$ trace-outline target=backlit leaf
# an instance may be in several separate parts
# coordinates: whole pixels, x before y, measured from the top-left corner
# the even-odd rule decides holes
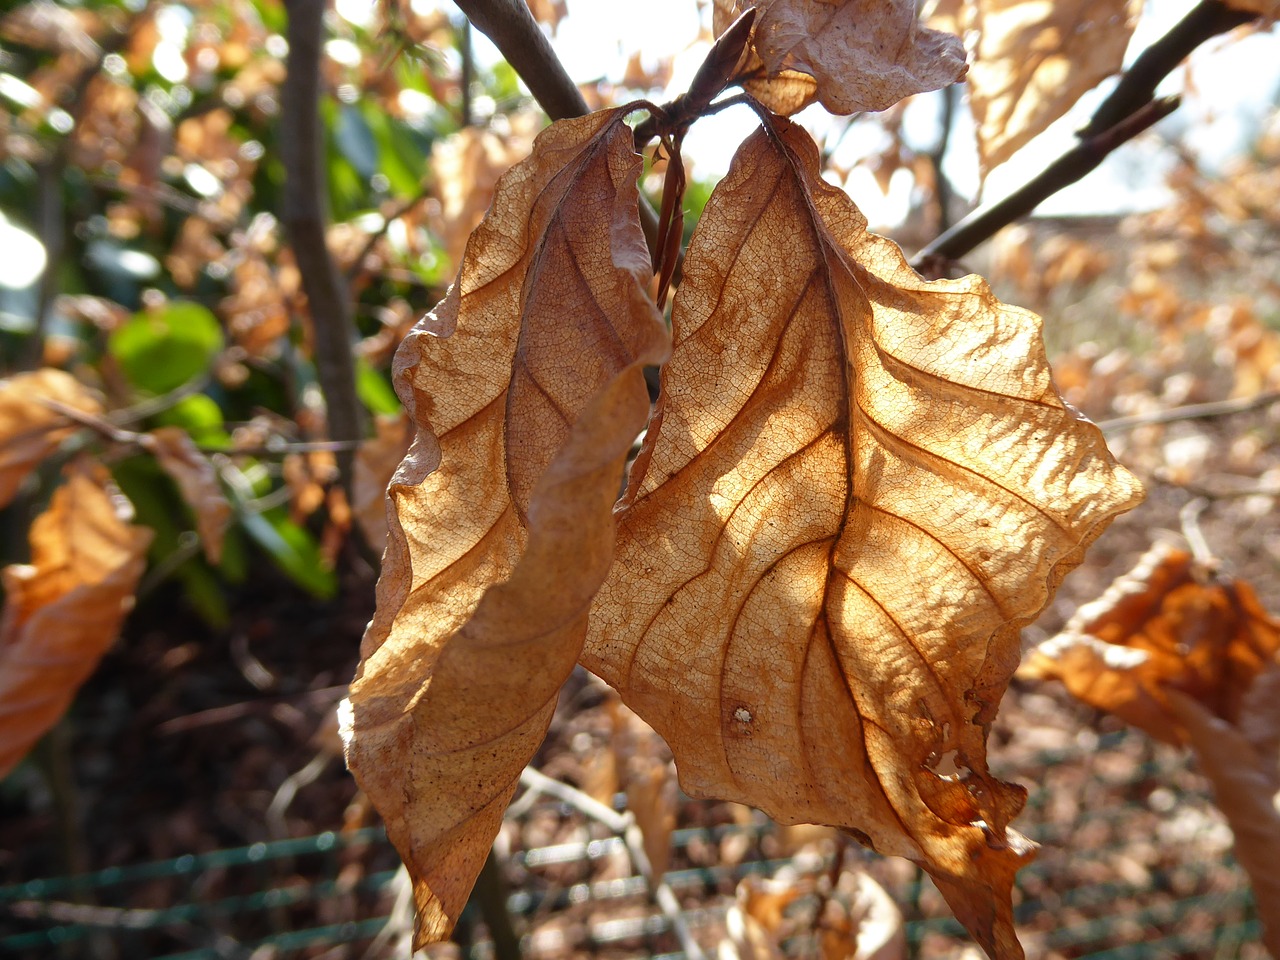
[[[36,741],[64,714],[75,694],[116,639],[123,619],[133,605],[135,588],[144,568],[151,531],[131,525],[131,507],[118,492],[108,489],[104,470],[76,470],[54,494],[47,510],[37,518],[30,529],[31,563],[5,567],[2,576],[6,599],[0,626],[0,778],[5,777]]]
[[[1010,893],[1015,870],[1030,857],[1031,845],[1005,826],[1023,805],[1024,791],[989,775],[985,758],[986,735],[1019,655],[1018,628],[1035,618],[1112,517],[1140,500],[1139,483],[1113,461],[1097,428],[1065,408],[1052,384],[1035,315],[999,303],[979,277],[926,283],[908,267],[895,244],[873,235],[847,196],[820,178],[817,147],[801,129],[776,117],[746,142],[708,204],[688,249],[673,315],[674,355],[663,371],[662,400],[632,475],[613,569],[597,600],[583,660],[669,741],[686,792],[752,803],[780,821],[843,826],[884,853],[909,857],[928,869],[960,919],[994,957],[1022,956],[1012,928]]]
[[[664,359],[668,336],[644,290],[653,272],[638,219],[636,181],[641,166],[623,108],[554,124],[538,137],[532,155],[501,178],[488,215],[467,245],[459,278],[448,294],[400,346],[395,363],[395,384],[419,432],[391,483],[388,539],[375,616],[362,644],[362,662],[351,688],[346,733],[349,765],[381,813],[413,880],[418,915],[416,944],[442,938],[453,927],[486,855],[519,776],[545,735],[559,688],[579,655],[589,604],[611,561],[615,534],[611,515],[627,453],[650,410],[641,367]]]
[[[1214,801],[1226,817],[1233,833],[1235,858],[1248,875],[1263,928],[1262,940],[1273,957],[1280,956],[1280,877],[1275,868],[1280,859],[1280,817],[1275,804],[1274,758],[1259,756],[1237,726],[1217,716],[1198,700],[1177,690],[1167,692],[1170,710],[1197,755],[1201,768],[1213,785]]]
[[[1267,615],[1247,583],[1213,575],[1199,566],[1189,552],[1158,541],[1131,572],[1117,579],[1098,600],[1081,607],[1062,632],[1033,650],[1019,673],[1030,678],[1061,680],[1075,697],[1097,708],[1111,712],[1159,740],[1185,744],[1188,734],[1169,707],[1168,690],[1177,690],[1198,701],[1214,715],[1232,724],[1242,723],[1242,706],[1254,680],[1272,664],[1280,647],[1280,623]]]
[[[959,38],[919,25],[915,0],[760,0],[715,0],[713,26],[718,36],[749,6],[758,10],[750,47],[738,71],[750,78],[743,87],[773,111],[789,115],[816,99],[833,114],[884,110],[908,96],[944,87],[964,77],[966,66],[963,45]]]
[[[92,415],[101,414],[102,407],[91,391],[68,373],[57,369],[47,368],[28,373],[18,374],[0,381],[0,508],[9,503],[28,474],[36,469],[78,425],[48,401]]]
[[[1038,0],[972,0],[967,9],[969,27],[977,31],[976,55],[968,73],[969,98],[976,123],[980,163],[984,175],[1064,114],[1087,92],[1108,76],[1119,72],[1141,5],[1137,0],[1056,0],[1051,4]]]

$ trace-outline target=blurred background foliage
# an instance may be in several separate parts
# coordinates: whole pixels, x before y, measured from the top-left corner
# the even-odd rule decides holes
[[[215,0],[188,3],[32,2],[11,6],[0,21],[0,227],[5,237],[0,268],[0,367],[9,372],[46,366],[61,367],[104,396],[107,423],[141,433],[166,425],[184,430],[211,462],[235,513],[216,567],[199,548],[194,511],[148,451],[89,429],[58,453],[63,460],[95,445],[145,525],[155,530],[147,588],[172,578],[210,624],[227,622],[225,586],[241,582],[262,555],[316,597],[333,596],[336,564],[353,522],[348,495],[378,500],[395,457],[385,452],[361,487],[338,486],[314,354],[312,320],[280,215],[286,171],[281,161],[281,86],[285,77],[285,9],[270,0]],[[357,393],[368,420],[400,416],[388,374],[392,352],[409,325],[441,296],[497,175],[524,151],[541,121],[506,66],[476,68],[460,15],[389,2],[366,28],[330,13],[320,66],[331,247],[355,305],[354,361]],[[8,530],[7,558],[22,558],[26,518],[14,516]],[[372,552],[379,552],[377,510],[366,503]],[[382,429],[383,444],[404,448],[403,431]],[[56,462],[42,467],[45,482],[57,476]],[[48,497],[47,482],[32,491],[35,501]]]

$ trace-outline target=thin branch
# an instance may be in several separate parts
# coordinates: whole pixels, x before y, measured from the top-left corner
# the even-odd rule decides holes
[[[296,258],[313,323],[317,373],[326,404],[330,437],[336,441],[355,442],[362,436],[362,417],[355,386],[355,372],[352,349],[354,327],[348,290],[326,244],[327,215],[325,210],[327,190],[322,161],[324,154],[319,109],[320,83],[320,56],[325,0],[286,0],[288,53],[286,78],[281,93],[281,152],[286,172],[283,220]],[[341,450],[336,457],[343,486],[350,492],[354,459],[352,450]]]
[[[465,20],[463,24],[459,40],[461,59],[460,85],[461,89],[460,116],[460,127],[470,127],[473,123],[472,85],[474,78],[474,53],[471,34],[472,25],[470,20]]]
[[[1200,516],[1210,505],[1208,498],[1196,498],[1183,505],[1179,513],[1179,520],[1183,535],[1191,549],[1193,557],[1198,565],[1206,571],[1217,571],[1222,563],[1213,553],[1199,523]]]
[[[587,114],[590,108],[523,0],[457,0],[458,5],[470,22],[493,42],[549,117],[554,120],[571,118]],[[657,258],[657,215],[641,195],[638,214],[652,255]]]
[[[1030,213],[1044,199],[1087,174],[1109,153],[1178,106],[1175,98],[1153,99],[1159,83],[1202,43],[1233,28],[1257,19],[1257,15],[1231,8],[1218,0],[1202,0],[1186,17],[1139,56],[1078,135],[1080,142],[1035,178],[1004,200],[974,212],[929,244],[912,262],[920,269],[936,268],[937,264],[957,260],[1010,223]]]
[[[706,960],[705,954],[691,932],[681,907],[670,886],[660,877],[656,877],[644,847],[643,834],[631,812],[618,813],[579,790],[552,778],[531,767],[526,767],[521,774],[520,781],[528,790],[551,796],[572,807],[584,815],[603,824],[614,834],[620,835],[637,870],[645,880],[657,905],[669,921],[685,955],[690,960]]]
[[[534,19],[527,5],[521,0],[458,0],[458,5],[471,23],[491,40],[523,81],[546,113],[554,120],[581,116],[589,112],[588,105],[556,54],[549,41]]]
[[[1149,103],[1113,127],[1080,142],[1052,163],[1037,176],[1009,196],[964,218],[920,251],[912,262],[917,269],[941,262],[955,261],[1007,225],[1031,213],[1042,201],[1091,172],[1114,150],[1173,112],[1181,102],[1179,97],[1168,97]]]
[[[1116,124],[1154,99],[1157,87],[1189,54],[1209,39],[1256,19],[1258,15],[1242,10],[1234,9],[1216,0],[1204,0],[1159,40],[1146,49],[1122,75],[1120,81],[1096,111],[1086,126],[1077,133],[1082,138],[1090,137]]]
[[[1274,390],[1247,397],[1188,405],[1102,421],[1097,424],[1106,436],[1111,436],[1140,426],[1201,419],[1213,419],[1258,410],[1280,402],[1280,390]]]
[[[380,227],[369,235],[365,243],[348,268],[346,277],[349,282],[353,282],[365,273],[364,263],[379,242],[386,234],[393,222],[405,216],[428,198],[430,187],[423,185],[415,196],[406,200],[389,213],[383,216],[383,221]]]
[[[940,92],[942,100],[939,122],[940,130],[939,139],[927,156],[933,171],[935,184],[934,199],[938,209],[938,231],[946,231],[951,225],[951,210],[953,189],[943,169],[943,165],[949,146],[951,133],[954,121],[955,106],[958,98],[958,88],[954,84],[943,88]]]

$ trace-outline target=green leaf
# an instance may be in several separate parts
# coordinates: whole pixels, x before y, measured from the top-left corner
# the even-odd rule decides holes
[[[358,397],[367,409],[374,414],[398,414],[402,408],[399,400],[386,377],[373,368],[364,357],[356,360],[356,389]]]
[[[186,431],[196,443],[206,447],[229,447],[232,438],[224,427],[224,417],[221,409],[214,399],[204,393],[185,397],[173,406],[157,414],[154,419],[157,426],[177,426]]]
[[[368,121],[355,106],[345,104],[340,107],[334,130],[334,141],[343,156],[359,174],[363,181],[367,182],[379,169],[379,148],[373,131]]]
[[[317,598],[326,599],[333,597],[337,591],[337,577],[325,564],[316,541],[305,529],[283,517],[270,518],[264,513],[249,513],[240,518],[242,527],[272,558],[280,569],[292,580]]]
[[[141,311],[115,331],[108,342],[108,351],[132,385],[141,391],[156,394],[169,392],[208,371],[225,344],[223,332],[215,316],[202,305],[187,301],[171,301],[161,309]]]
[[[184,597],[200,617],[213,629],[223,629],[229,625],[231,618],[223,584],[208,566],[197,557],[193,557],[175,570],[174,575],[182,584]]]

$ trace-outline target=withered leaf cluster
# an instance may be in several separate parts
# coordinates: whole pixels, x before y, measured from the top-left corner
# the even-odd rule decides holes
[[[762,127],[742,145],[693,233],[673,302],[670,336],[648,292],[653,271],[638,217],[638,158],[626,117],[643,102],[553,124],[497,185],[490,211],[468,242],[456,284],[398,350],[394,379],[417,433],[389,488],[387,549],[375,612],[345,710],[348,764],[380,810],[414,880],[419,944],[446,936],[460,913],[522,772],[545,734],[560,685],[578,661],[601,676],[669,742],[686,792],[754,804],[780,821],[834,824],[876,848],[920,862],[992,957],[1022,956],[1012,925],[1011,883],[1034,847],[1008,826],[1026,795],[988,773],[985,740],[1019,656],[1019,628],[1036,617],[1109,520],[1141,499],[1139,483],[1112,459],[1097,428],[1063,405],[1050,376],[1035,315],[999,302],[979,277],[927,283],[910,269],[896,245],[872,234],[851,199],[820,177],[818,148],[800,127],[757,104]],[[642,369],[662,363],[661,394],[651,413]],[[645,438],[615,506],[632,443],[643,429]],[[899,45],[918,48],[913,18]],[[742,60],[766,54],[758,34]],[[797,52],[780,69],[813,66]]]
[[[349,766],[379,809],[414,881],[419,946],[451,932],[524,768],[545,736],[560,685],[579,661],[604,679],[671,744],[686,792],[756,805],[784,823],[832,823],[880,850],[922,863],[972,934],[993,957],[1022,956],[1011,916],[1011,881],[1034,847],[1009,827],[1026,795],[987,772],[986,735],[1019,657],[1019,628],[1034,619],[1113,516],[1139,502],[1139,484],[1109,456],[1100,431],[1064,406],[1051,382],[1036,315],[998,302],[981,278],[924,282],[893,243],[873,235],[849,197],[820,178],[818,149],[804,130],[756,102],[760,123],[713,194],[687,249],[668,331],[648,291],[654,274],[636,206],[640,165],[627,115],[652,106],[638,103],[551,125],[497,185],[488,214],[468,242],[457,282],[396,353],[396,384],[417,433],[389,488],[387,555],[344,721]],[[855,55],[861,74],[812,45],[771,61],[770,47],[805,4],[764,4],[738,68],[762,58],[769,72],[807,70],[819,96],[884,73]],[[937,41],[901,13],[910,3],[879,5],[907,68]],[[642,369],[663,364],[659,401],[651,412]],[[628,451],[646,431],[616,505]],[[909,81],[917,91],[955,76]]]

